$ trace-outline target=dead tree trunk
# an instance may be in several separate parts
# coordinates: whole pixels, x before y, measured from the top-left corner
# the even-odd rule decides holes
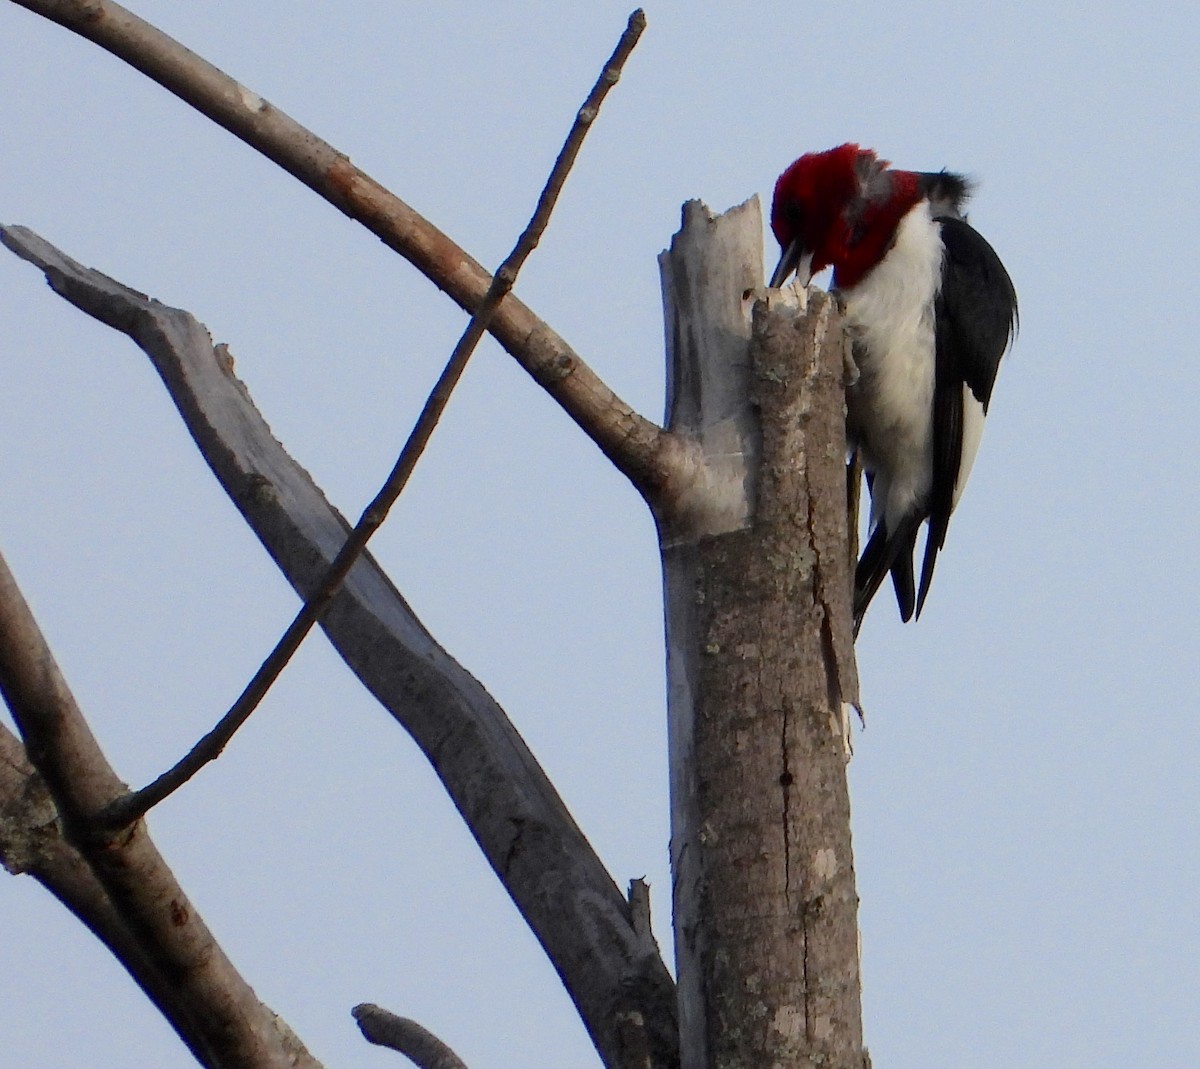
[[[846,709],[858,699],[850,621],[846,507],[842,333],[833,302],[825,293],[809,292],[806,310],[777,292],[762,299],[762,226],[756,200],[715,219],[695,202],[685,207],[683,228],[661,259],[668,342],[669,429],[698,443],[705,460],[702,502],[660,525],[667,613],[675,935],[683,1069],[759,1065],[861,1069],[864,1064],[858,960],[857,912],[846,778]]]

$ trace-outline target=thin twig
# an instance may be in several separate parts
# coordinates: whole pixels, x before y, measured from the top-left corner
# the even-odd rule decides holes
[[[395,1015],[374,1004],[364,1003],[354,1007],[352,1012],[364,1037],[373,1044],[392,1049],[404,1055],[421,1069],[467,1069],[465,1064],[448,1045],[415,1021]]]
[[[489,290],[468,324],[416,422],[395,465],[380,491],[367,507],[323,579],[229,711],[176,765],[166,771],[150,784],[115,801],[102,816],[109,826],[121,826],[135,821],[193,777],[206,764],[215,759],[256,708],[342,586],[345,579],[404,488],[434,430],[467,363],[502,300],[511,291],[521,267],[537,245],[548,224],[555,203],[604,98],[616,82],[646,23],[640,8],[631,15],[621,39],[577,116],[540,196],[534,213],[513,249],[493,277]]]

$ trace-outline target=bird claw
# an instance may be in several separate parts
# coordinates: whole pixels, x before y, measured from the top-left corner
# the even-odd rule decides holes
[[[855,386],[860,378],[860,371],[854,359],[852,344],[848,339],[844,347],[843,360],[843,385],[847,388]]]

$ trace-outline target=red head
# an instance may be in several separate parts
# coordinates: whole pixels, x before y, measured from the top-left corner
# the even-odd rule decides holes
[[[885,254],[899,220],[921,197],[917,174],[888,170],[888,162],[850,142],[824,152],[803,155],[784,171],[776,183],[771,214],[771,227],[784,252],[770,284],[779,285],[794,271],[798,270],[805,285],[813,274],[831,265],[835,268],[835,283],[847,288],[857,283]]]

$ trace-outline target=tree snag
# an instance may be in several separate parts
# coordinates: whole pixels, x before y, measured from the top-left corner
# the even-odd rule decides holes
[[[670,431],[697,440],[711,468],[712,509],[689,508],[684,517],[659,517],[666,588],[671,741],[672,855],[682,1063],[685,1068],[745,1065],[863,1067],[857,913],[846,775],[846,709],[858,699],[849,613],[842,334],[833,298],[813,289],[801,308],[784,293],[762,295],[761,219],[756,200],[715,219],[699,204],[685,207],[683,229],[662,259],[671,385],[669,404]]]

